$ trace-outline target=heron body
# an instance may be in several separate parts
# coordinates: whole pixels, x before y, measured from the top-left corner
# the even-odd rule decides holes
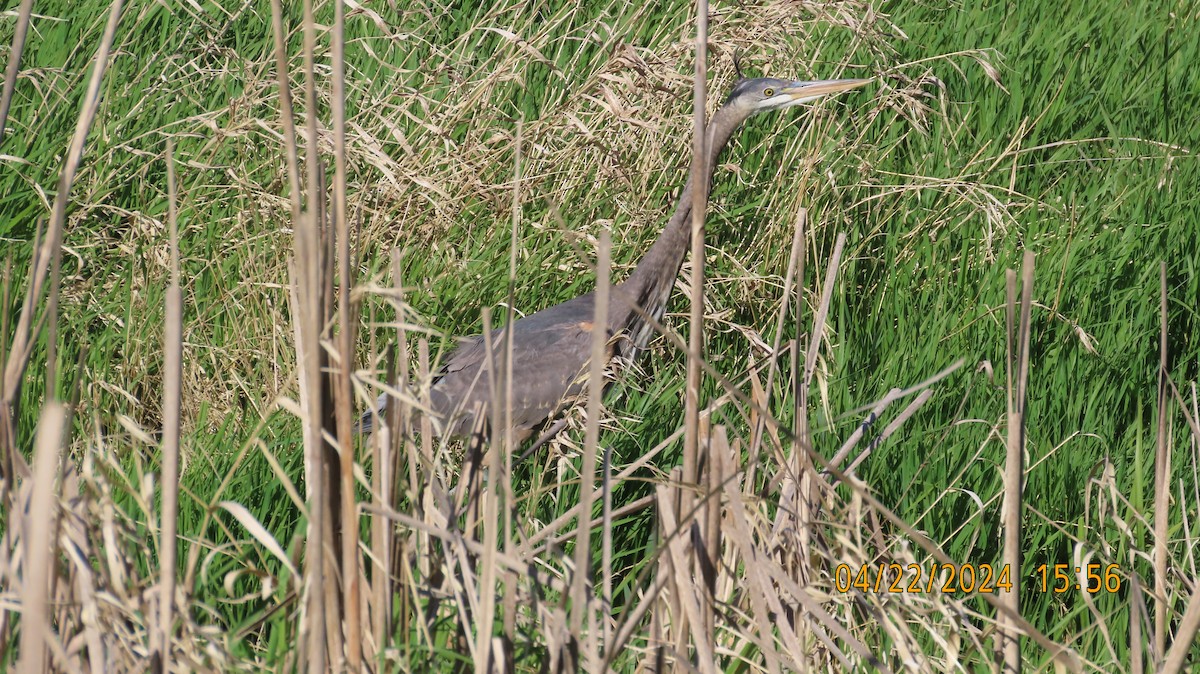
[[[595,292],[590,292],[519,319],[489,334],[499,364],[507,329],[512,331],[511,421],[515,437],[523,440],[583,394],[594,332]],[[645,316],[661,319],[690,243],[693,181],[690,176],[675,210],[666,227],[626,280],[610,289],[605,339],[609,341],[608,357],[634,362],[654,333]],[[465,340],[448,357],[431,384],[429,404],[436,418],[434,426],[441,435],[468,436],[486,417],[491,399],[485,342],[482,334]],[[857,88],[870,80],[793,81],[770,78],[741,79],[733,88],[727,101],[715,112],[706,129],[706,179],[710,181],[717,159],[733,134],[752,114],[795,106],[826,95]],[[360,431],[370,432],[375,415],[386,407],[385,395],[360,421]]]

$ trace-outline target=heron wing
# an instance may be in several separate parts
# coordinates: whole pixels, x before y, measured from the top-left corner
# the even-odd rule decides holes
[[[544,422],[566,401],[578,396],[583,386],[582,378],[589,358],[593,329],[594,295],[587,294],[520,319],[512,324],[513,379],[511,404],[514,428],[519,431],[529,431]],[[491,398],[485,343],[481,334],[465,341],[449,356],[430,389],[433,409],[443,418],[444,432],[459,435],[469,432],[475,425],[475,410],[486,410]],[[500,363],[504,351],[505,327],[490,333],[494,358]]]

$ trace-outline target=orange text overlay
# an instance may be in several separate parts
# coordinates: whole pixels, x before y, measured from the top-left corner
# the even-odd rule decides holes
[[[854,589],[864,592],[883,593],[986,593],[1011,592],[1013,587],[1012,577],[1008,564],[995,567],[989,564],[943,564],[937,562],[924,565],[914,563],[903,565],[897,563],[855,566],[840,564],[835,569],[834,580],[835,591],[847,593]]]
[[[1119,574],[1119,565],[1114,563],[1103,565],[1099,563],[1092,563],[1085,566],[1076,566],[1069,564],[1039,565],[1036,570],[1035,585],[1043,592],[1064,593],[1070,591],[1085,591],[1092,594],[1103,592],[1115,593],[1119,591],[1121,586],[1121,578]]]
[[[853,590],[876,593],[984,593],[1011,592],[1014,586],[1009,565],[942,564],[937,562],[924,565],[913,563],[905,565],[894,563],[867,564],[855,566],[840,564],[835,568],[834,587],[837,592],[847,593]],[[1101,592],[1117,593],[1122,585],[1118,565],[1094,563],[1079,567],[1067,564],[1042,564],[1036,568],[1032,585],[1043,592],[1065,593],[1071,591],[1085,591],[1093,594]]]

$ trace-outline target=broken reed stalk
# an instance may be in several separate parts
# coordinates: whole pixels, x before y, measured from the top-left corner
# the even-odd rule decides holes
[[[1007,322],[1008,364],[1007,371],[1008,387],[1007,436],[1004,481],[1004,498],[1001,516],[1004,533],[1002,560],[1004,567],[1010,570],[1013,588],[1000,597],[1012,614],[1020,615],[1021,524],[1023,489],[1023,456],[1025,445],[1025,418],[1027,383],[1028,379],[1034,257],[1032,251],[1026,250],[1023,261],[1019,327],[1013,318],[1016,310],[1016,273],[1010,269],[1007,273]],[[1022,666],[1020,652],[1020,633],[1015,624],[1005,616],[999,616],[1000,632],[1003,645],[1003,671],[1007,674],[1019,674]]]
[[[477,432],[470,442],[474,447],[467,450],[469,458],[474,457],[473,464],[460,479],[467,480],[467,504],[481,500],[483,536],[481,556],[478,561],[481,570],[475,601],[479,606],[474,623],[475,641],[472,650],[475,674],[487,674],[491,668],[493,627],[495,615],[496,558],[498,554],[499,474],[502,446],[512,436],[502,426],[511,414],[505,393],[508,389],[506,378],[508,367],[498,368],[495,353],[496,346],[492,339],[492,324],[490,308],[482,308],[483,336],[490,401],[489,407],[491,440],[484,449],[477,446],[482,443],[482,419],[477,415]],[[471,538],[476,535],[473,519],[469,517],[463,534]],[[510,344],[511,326],[506,324],[503,335],[503,344]],[[469,566],[463,564],[463,586],[468,586]],[[486,461],[487,481],[486,486],[482,480],[483,465]],[[463,621],[463,629],[470,630],[470,621]],[[478,451],[485,451],[481,462]],[[498,376],[497,371],[505,372]]]
[[[693,188],[691,211],[691,258],[692,269],[690,293],[689,333],[685,397],[685,422],[682,483],[678,501],[680,514],[689,518],[680,522],[681,527],[691,526],[692,491],[700,482],[701,459],[700,454],[700,416],[702,377],[700,361],[703,357],[705,215],[708,193],[706,158],[706,112],[708,5],[707,0],[697,0],[693,115],[694,127],[691,181]],[[708,621],[695,626],[702,631],[696,635],[697,640],[711,641],[711,625]],[[685,556],[688,561],[687,568],[691,570],[694,552],[689,545]],[[702,578],[704,573],[697,560],[695,577]],[[684,569],[678,568],[675,573],[684,573]]]
[[[876,438],[871,441],[846,467],[847,474],[853,475],[856,469],[871,453],[885,442],[890,437],[927,402],[933,397],[935,390],[931,387],[918,394],[879,434]],[[893,388],[889,393],[901,391],[899,389]],[[858,431],[861,439],[862,425]]]
[[[354,327],[357,321],[350,298],[350,290],[354,282],[350,260],[350,234],[347,213],[347,184],[345,118],[345,69],[344,2],[334,2],[334,27],[332,33],[331,111],[334,142],[333,228],[338,266],[338,346],[336,355],[340,366],[328,375],[334,378],[336,413],[336,429],[340,454],[340,518],[342,601],[346,646],[346,664],[350,671],[360,671],[362,662],[361,585],[358,514],[354,474],[355,446],[353,435],[354,410],[351,381],[354,359]],[[314,136],[310,141],[313,153],[318,146]],[[315,117],[315,107],[308,111],[310,120]]]
[[[1200,583],[1193,581],[1192,594],[1184,613],[1177,625],[1172,644],[1164,657],[1161,672],[1165,674],[1178,674],[1182,669],[1200,631]],[[1200,410],[1197,406],[1195,383],[1193,383],[1192,410],[1189,414],[1188,406],[1168,375],[1165,380],[1192,434],[1193,447],[1200,446]],[[1188,533],[1185,511],[1184,516],[1184,548],[1190,550],[1196,549],[1195,542]],[[1165,306],[1165,264],[1160,273],[1160,280],[1164,307]],[[1186,502],[1181,486],[1180,503]],[[1161,324],[1165,330],[1165,313]]]
[[[326,650],[324,602],[325,581],[323,551],[325,543],[325,462],[321,452],[322,444],[319,412],[320,364],[316,351],[319,347],[315,323],[319,316],[312,280],[308,277],[311,270],[307,249],[316,245],[306,221],[311,221],[312,217],[304,217],[295,223],[297,253],[292,263],[292,300],[294,309],[300,394],[305,447],[305,482],[307,494],[308,533],[305,548],[304,610],[300,620],[300,632],[306,636],[308,671],[312,674],[319,674],[325,671]]]
[[[513,464],[513,453],[519,447],[514,435],[512,411],[513,390],[514,344],[512,330],[505,332],[505,371],[504,375],[505,429],[501,478],[504,499],[503,516],[503,548],[506,554],[513,552],[513,515],[515,500],[512,488]],[[513,180],[510,226],[510,248],[507,314],[506,325],[512,326],[515,321],[515,297],[517,281],[517,266],[521,204],[523,141],[524,124],[522,118],[518,118],[515,130]],[[517,596],[516,591],[517,575],[507,571],[504,581],[503,631],[506,648],[510,651],[515,637]],[[506,652],[506,662],[510,653]]]
[[[161,469],[162,500],[161,505],[160,586],[158,623],[155,631],[161,662],[161,671],[171,672],[171,650],[176,564],[180,431],[182,375],[182,297],[180,285],[180,266],[178,244],[178,203],[173,141],[168,137],[166,145],[169,244],[170,250],[170,279],[165,301],[163,419]]]
[[[402,623],[400,633],[407,634],[409,619],[417,625],[418,645],[423,640],[425,646],[432,647],[433,641],[428,622],[436,617],[437,601],[430,602],[421,611],[417,593],[418,582],[431,583],[433,570],[438,564],[436,557],[445,547],[435,551],[429,534],[423,529],[418,529],[403,539],[407,544],[405,549],[413,551],[414,560],[406,566],[411,612],[402,612],[400,616]],[[433,496],[435,486],[444,493],[434,463],[432,440],[432,424],[428,415],[420,414],[417,422],[420,426],[420,484],[410,484],[409,502],[418,505],[415,518],[424,526],[432,526],[436,523]],[[417,339],[417,374],[419,403],[425,409],[429,409],[430,366],[428,342],[424,337]],[[406,306],[401,299],[399,308]],[[398,492],[393,502],[398,499]]]
[[[305,155],[308,187],[305,227],[311,237],[308,256],[311,263],[304,277],[311,285],[311,312],[307,319],[314,330],[312,356],[315,360],[317,388],[310,392],[315,404],[315,450],[323,467],[313,476],[321,481],[321,497],[317,502],[321,517],[323,544],[315,549],[324,566],[321,612],[324,618],[327,657],[331,668],[344,665],[344,625],[340,544],[345,524],[341,518],[341,461],[336,444],[336,402],[333,398],[335,383],[330,371],[330,357],[323,344],[333,308],[333,247],[328,219],[324,163],[320,156],[316,67],[317,28],[312,0],[303,2],[303,43],[306,149]]]
[[[497,669],[495,663],[504,661],[504,650],[497,651],[493,637],[497,606],[498,566],[494,560],[500,552],[500,545],[503,534],[500,513],[503,488],[502,466],[505,462],[503,454],[511,454],[511,428],[493,428],[493,441],[487,449],[487,477],[486,490],[482,492],[483,504],[483,553],[480,558],[479,602],[482,606],[477,624],[476,674],[486,674]],[[511,417],[510,396],[505,394],[505,417]],[[512,373],[507,373],[503,387],[508,388]],[[506,369],[510,362],[510,356],[505,356]]]
[[[676,658],[687,659],[690,628],[695,625],[695,621],[690,622],[683,608],[683,600],[679,589],[681,576],[686,575],[690,580],[685,586],[690,592],[694,587],[691,564],[677,565],[669,544],[680,535],[678,524],[691,511],[684,511],[682,503],[690,494],[683,482],[683,467],[678,465],[670,471],[666,485],[670,487],[662,491],[671,498],[666,503],[659,497],[659,545],[666,550],[666,564],[658,565],[657,572],[667,577],[666,592],[662,595],[665,600],[656,605],[658,623],[665,630],[657,657],[661,660],[669,654]],[[683,551],[686,561],[690,546]],[[676,663],[675,669],[683,668],[682,664]]]
[[[587,395],[587,417],[584,450],[581,464],[579,517],[574,550],[574,574],[572,579],[570,629],[577,639],[583,632],[585,611],[590,615],[589,588],[591,575],[591,541],[592,515],[599,434],[599,427],[605,378],[606,352],[609,346],[607,330],[610,283],[611,234],[606,228],[600,232],[596,269],[596,284]],[[596,634],[593,628],[584,643],[579,644],[584,655],[585,669],[593,670],[600,661]]]
[[[372,560],[369,611],[371,618],[371,632],[376,648],[382,650],[386,635],[390,633],[392,597],[391,577],[392,565],[392,529],[381,517],[372,517],[371,522],[371,556]],[[392,432],[393,424],[386,423],[370,437],[372,458],[371,488],[374,500],[381,505],[391,504]],[[396,381],[395,359],[389,360],[387,371],[387,381]],[[399,403],[393,399],[388,404],[393,407]]]
[[[309,332],[304,304],[308,289],[301,293],[299,267],[306,262],[308,253],[303,238],[309,235],[302,212],[302,199],[299,174],[299,160],[286,45],[287,31],[284,27],[281,0],[271,0],[273,46],[279,101],[279,113],[285,150],[285,162],[294,235],[293,257],[289,264],[290,292],[295,337],[304,445],[306,514],[308,522],[303,573],[301,581],[301,606],[298,628],[296,668],[314,673],[324,672],[325,654],[324,619],[320,594],[324,584],[320,552],[323,539],[321,509],[313,507],[319,497],[324,498],[324,490],[318,477],[321,464],[315,445],[319,440],[319,427],[312,423],[318,418],[311,409],[310,398],[319,388],[318,362],[309,360],[309,352],[315,339]],[[192,560],[198,555],[199,547],[194,545],[189,554],[189,586],[195,564]]]
[[[403,493],[401,460],[406,458],[409,501],[420,511],[421,506],[415,497],[420,491],[419,468],[410,434],[410,411],[406,395],[389,397],[380,434],[373,434],[374,454],[373,480],[379,485],[375,493],[379,504],[394,507]],[[404,551],[410,549],[411,537],[403,540],[397,536],[392,526],[376,516],[372,520],[373,538],[377,540],[376,566],[372,574],[373,614],[376,618],[374,629],[376,648],[382,649],[386,635],[393,633],[395,621],[391,597],[397,594],[401,596],[400,618],[403,623],[408,620],[406,582],[412,578],[404,574]],[[409,391],[409,363],[405,322],[405,302],[400,249],[392,248],[390,258],[397,329],[397,350],[389,357],[385,382],[393,382],[402,395]],[[425,558],[418,553],[418,560]]]
[[[297,663],[313,674],[325,673],[329,653],[328,642],[338,637],[329,633],[326,610],[330,603],[326,598],[331,589],[326,582],[326,562],[323,554],[327,529],[327,479],[323,437],[322,362],[319,338],[323,324],[322,318],[320,240],[317,212],[319,164],[316,153],[315,89],[313,82],[313,55],[315,35],[311,0],[304,2],[305,27],[306,107],[308,111],[308,182],[309,208],[304,209],[300,190],[298,151],[288,73],[285,36],[280,0],[271,0],[277,74],[279,81],[281,114],[286,149],[294,234],[294,253],[290,265],[291,286],[304,443],[308,530],[306,539],[302,611],[299,622],[301,653]]]
[[[478,561],[481,571],[479,575],[477,600],[480,606],[475,626],[476,642],[474,653],[476,674],[486,674],[493,670],[493,661],[499,654],[493,652],[493,636],[496,609],[497,559],[499,552],[500,525],[499,521],[501,442],[492,442],[486,450],[487,474],[486,487],[481,489],[483,538],[481,554]],[[503,429],[493,426],[493,439],[497,439],[504,434]]]
[[[799,392],[794,398],[797,435],[793,442],[792,480],[795,495],[793,506],[796,519],[797,556],[792,578],[802,587],[807,586],[812,576],[812,522],[816,516],[819,485],[810,454],[812,443],[808,423],[808,392],[815,372],[818,354],[847,237],[844,232],[836,236],[834,248],[825,275],[820,304],[812,324]],[[810,625],[798,614],[792,626],[797,642],[810,643]],[[796,287],[798,309],[803,305],[803,283],[798,283]],[[798,274],[802,279],[804,270],[804,258],[803,253],[798,263]],[[786,489],[782,489],[783,503],[788,503]],[[775,534],[780,532],[777,519]],[[798,310],[797,333],[800,327]]]
[[[1153,657],[1157,662],[1165,653],[1167,627],[1169,622],[1167,596],[1169,591],[1167,585],[1167,551],[1170,493],[1169,477],[1171,461],[1167,429],[1169,414],[1169,398],[1167,383],[1168,367],[1167,303],[1166,264],[1164,260],[1160,265],[1160,355],[1158,379],[1157,422],[1154,483],[1154,532],[1153,561],[1155,592],[1154,650]]]
[[[55,494],[54,484],[57,476],[59,451],[63,443],[67,416],[65,405],[56,401],[48,401],[43,408],[36,436],[32,486],[28,514],[24,516],[23,537],[25,541],[24,562],[24,582],[20,591],[22,604],[22,616],[20,644],[20,657],[17,670],[20,674],[39,674],[48,671],[46,653],[49,639],[53,638],[53,633],[47,621],[49,567],[56,556],[53,547],[57,539],[57,533],[43,523],[53,521]]]
[[[286,31],[283,24],[281,0],[271,0],[272,28],[276,75],[279,92],[280,121],[283,127],[283,137],[285,148],[285,162],[288,180],[292,222],[298,224],[301,214],[301,195],[299,179],[299,166],[293,103],[288,75],[289,71],[286,47]]]
[[[689,338],[689,350],[686,381],[685,432],[683,463],[685,483],[695,484],[697,479],[699,417],[701,370],[698,361],[703,348],[704,288],[704,221],[708,192],[706,176],[706,90],[707,64],[707,0],[697,0],[696,33],[696,59],[695,63],[693,113],[694,128],[691,179],[693,187],[691,210],[691,255],[692,273],[690,291]]]
[[[613,515],[612,490],[612,453],[610,445],[604,445],[601,460],[602,467],[601,484],[602,515],[601,536],[601,599],[602,649],[599,655],[605,658],[609,656],[613,634],[612,599]],[[602,233],[601,248],[611,250],[611,233],[606,229]],[[605,268],[611,266],[611,252],[603,259]],[[594,385],[590,395],[601,396],[603,390],[597,390]],[[605,278],[606,285],[611,281],[606,273]],[[608,287],[605,292],[607,304]],[[589,411],[589,420],[593,417]]]
[[[728,464],[713,456],[717,446],[729,447],[728,431],[724,425],[711,423],[711,408],[705,416],[704,439],[706,470],[705,502],[706,506],[705,520],[706,528],[704,533],[707,548],[710,552],[709,583],[713,588],[711,606],[708,610],[713,613],[714,630],[716,618],[716,607],[732,601],[733,578],[736,574],[729,573],[735,566],[734,551],[723,541],[722,504],[722,492],[725,481],[732,478],[733,468]],[[734,447],[740,450],[740,438],[734,441]],[[714,646],[716,640],[714,631]]]
[[[812,462],[804,456],[803,446],[811,446],[808,421],[808,380],[803,377],[798,362],[802,341],[801,333],[806,308],[805,297],[807,226],[807,210],[803,209],[798,213],[792,253],[796,256],[795,286],[795,314],[796,336],[792,342],[789,357],[789,365],[792,379],[793,409],[793,455],[790,464],[783,467],[786,479],[788,469],[801,471],[812,468]],[[798,544],[801,555],[807,557],[811,535],[807,527],[798,527]],[[798,642],[805,641],[804,628],[798,625],[790,636]],[[821,328],[815,325],[808,335],[809,342],[818,341]],[[779,344],[785,314],[781,311],[776,343]],[[776,540],[779,524],[772,533],[772,540]]]
[[[724,550],[721,537],[721,474],[714,466],[710,455],[713,441],[713,432],[720,431],[724,440],[724,426],[711,426],[710,419],[707,415],[701,419],[702,472],[701,477],[703,504],[701,522],[703,526],[703,555],[697,558],[702,564],[703,577],[707,591],[702,608],[706,636],[715,651],[716,635],[717,582],[721,567],[721,561]]]
[[[15,479],[14,470],[14,455],[19,456],[15,449],[15,419],[10,412],[3,374],[6,369],[9,355],[7,351],[9,328],[9,311],[0,311],[0,485],[7,493],[11,493],[10,486]],[[6,257],[3,269],[3,277],[0,281],[0,307],[11,307],[11,297],[13,269],[13,253],[11,249]],[[0,657],[3,656],[3,639],[5,632],[2,616],[0,618]],[[37,259],[37,245],[35,228],[34,254],[30,257]],[[7,547],[8,530],[4,535],[5,543],[1,544]]]
[[[432,525],[434,507],[432,486],[436,483],[432,434],[432,422],[428,415],[422,414],[419,419],[421,438],[421,451],[422,465],[426,471],[423,482],[424,486],[420,494],[421,502],[420,514],[424,523]],[[418,375],[420,383],[420,403],[424,409],[430,409],[429,384],[431,377],[431,370],[428,340],[423,337],[418,340]],[[431,568],[431,560],[433,552],[429,535],[421,532],[418,536],[418,549],[426,553],[417,558],[417,569],[422,579],[430,578]]]

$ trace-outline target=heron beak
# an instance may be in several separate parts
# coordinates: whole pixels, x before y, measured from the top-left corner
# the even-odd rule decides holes
[[[791,99],[786,105],[790,106],[809,102],[828,95],[839,93],[861,87],[870,82],[872,79],[841,79],[805,82],[801,81],[781,89],[776,97],[786,96]]]

